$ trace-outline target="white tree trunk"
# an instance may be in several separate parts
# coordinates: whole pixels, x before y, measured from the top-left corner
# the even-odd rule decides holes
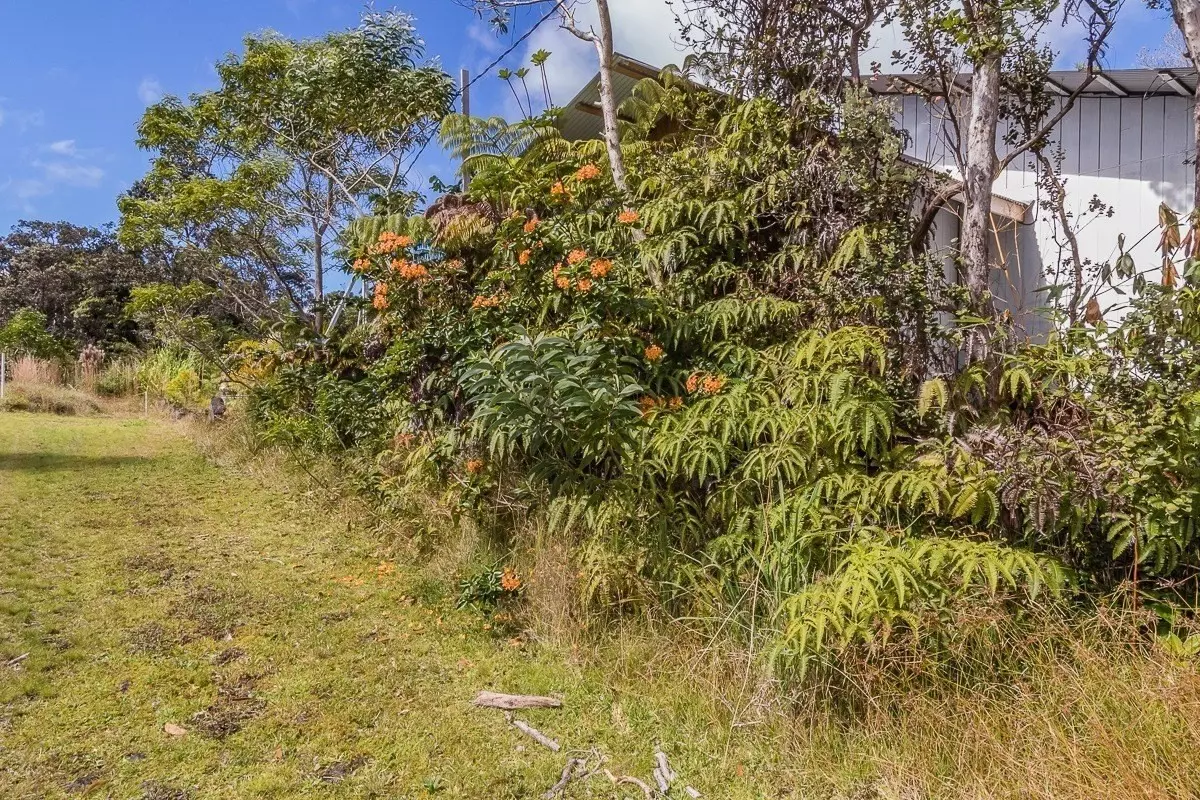
[[[990,267],[988,249],[990,208],[996,161],[995,142],[998,121],[1001,68],[1001,54],[985,55],[974,68],[971,91],[969,124],[965,155],[964,196],[964,210],[960,238],[960,249],[964,270],[964,283],[969,292],[973,311],[983,317],[991,317],[994,311],[990,295]]]
[[[1200,0],[1172,0],[1172,10],[1174,19],[1183,37],[1188,55],[1194,67],[1200,64],[1200,6]],[[1193,122],[1195,141],[1200,143],[1200,84],[1197,85],[1196,102]],[[1200,159],[1195,159],[1196,180],[1193,201],[1194,208],[1200,208]]]
[[[619,140],[618,117],[613,80],[614,41],[608,0],[596,0],[599,23],[599,30],[592,38],[598,54],[599,62],[600,96],[605,141],[614,182],[621,193],[627,197],[629,193],[627,177]]]

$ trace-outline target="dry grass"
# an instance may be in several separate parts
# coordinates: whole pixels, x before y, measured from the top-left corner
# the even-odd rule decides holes
[[[0,412],[21,411],[62,415],[88,415],[100,413],[103,408],[95,396],[69,387],[39,382],[14,382],[6,385],[4,397],[0,401]]]

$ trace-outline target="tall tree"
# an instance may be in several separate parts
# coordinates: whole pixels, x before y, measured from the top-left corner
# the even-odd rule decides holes
[[[413,150],[434,134],[437,122],[451,109],[452,79],[436,65],[424,63],[424,47],[408,14],[371,12],[353,29],[310,40],[293,40],[271,32],[246,38],[242,55],[230,55],[217,66],[221,88],[182,100],[170,96],[148,109],[139,127],[139,144],[155,154],[150,170],[133,192],[121,199],[123,237],[137,243],[168,242],[205,249],[245,279],[249,269],[296,313],[309,316],[315,329],[322,330],[325,277],[336,240],[351,220],[365,214],[408,211],[416,200],[407,180]],[[307,289],[297,284],[298,274],[307,274]]]
[[[1193,68],[1200,68],[1200,0],[1169,0],[1174,21],[1183,39],[1184,51]],[[1193,115],[1193,143],[1200,142],[1200,82],[1198,80],[1194,95],[1195,103]],[[1193,198],[1193,207],[1200,210],[1200,158],[1194,158],[1196,181]],[[1150,0],[1149,5],[1153,7],[1160,7],[1167,0]]]
[[[100,229],[63,222],[19,221],[8,235],[0,238],[0,323],[7,321],[23,309],[32,309],[41,315],[51,335],[79,345],[95,343],[107,348],[132,339],[135,327],[123,317],[123,308],[133,287],[142,282],[170,280],[172,269],[161,260],[146,260],[120,247],[111,225]]]
[[[595,26],[581,24],[577,15],[578,0],[458,0],[463,4],[475,9],[478,13],[490,13],[493,25],[501,30],[507,30],[514,10],[522,8],[548,9],[543,18],[557,17],[560,26],[577,38],[592,45],[597,53],[601,110],[606,150],[614,182],[624,196],[629,196],[627,171],[620,145],[618,114],[613,78],[615,52],[613,31],[609,0],[593,0],[598,22]]]

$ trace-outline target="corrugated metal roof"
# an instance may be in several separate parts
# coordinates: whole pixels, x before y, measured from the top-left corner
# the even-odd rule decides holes
[[[1108,70],[1088,76],[1084,71],[1051,71],[1048,76],[1048,86],[1052,92],[1064,96],[1070,95],[1083,85],[1082,96],[1095,97],[1140,97],[1162,95],[1193,96],[1197,86],[1197,72],[1193,69],[1178,68],[1174,69],[1146,69]],[[880,94],[911,94],[922,86],[931,86],[923,76],[907,74],[884,74],[872,78],[868,84],[871,90]],[[960,90],[969,91],[971,80],[969,72],[958,76],[955,83]]]

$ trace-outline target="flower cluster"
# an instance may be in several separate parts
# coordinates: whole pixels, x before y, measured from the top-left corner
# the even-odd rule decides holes
[[[489,296],[477,295],[474,299],[472,305],[473,310],[492,308],[496,308],[500,306],[504,298],[502,294],[487,295]]]
[[[382,281],[375,284],[372,304],[374,308],[381,311],[387,309],[389,304],[388,297],[388,284]]]
[[[371,247],[370,252],[377,255],[392,253],[412,245],[413,241],[412,237],[405,235],[400,235],[387,231],[383,231],[380,235],[376,243]]]
[[[650,396],[645,396],[640,399],[639,404],[642,415],[645,416],[657,411],[676,411],[683,407],[683,399],[677,396],[666,398],[657,398]]]
[[[611,261],[604,259],[598,259],[593,262],[590,270],[591,277],[600,278],[606,277],[611,270],[613,265]]]
[[[530,260],[533,252],[529,249],[525,249],[520,252],[518,256],[518,263],[523,266],[528,264]]]
[[[500,583],[501,589],[506,592],[513,593],[519,591],[522,586],[522,582],[516,571],[511,567],[506,567],[502,573]]]
[[[572,266],[576,265],[587,259],[587,252],[581,249],[576,248],[576,249],[571,250],[567,257],[567,263]]]
[[[564,199],[569,201],[572,197],[571,193],[567,190],[562,181],[558,181],[551,187],[550,192],[553,197]]]
[[[391,262],[392,269],[402,278],[408,280],[422,280],[427,279],[431,276],[428,270],[424,265],[411,263],[405,259],[398,259]]]
[[[702,394],[713,395],[718,393],[723,389],[726,384],[726,378],[712,374],[702,373],[693,373],[687,380],[685,385],[688,392],[691,393],[701,392]]]
[[[367,258],[359,258],[353,261],[352,266],[353,271],[360,273],[364,272],[371,267],[371,261]]]
[[[593,163],[588,163],[579,168],[575,174],[575,178],[581,181],[587,181],[598,177],[601,173],[600,169]]]
[[[530,234],[535,231],[540,222],[539,218],[536,214],[524,224],[523,229],[525,233]]]
[[[645,348],[644,355],[646,359],[652,362],[659,360],[664,354],[664,349],[656,344],[651,344]]]
[[[475,475],[479,474],[483,471],[485,464],[484,460],[479,458],[476,458],[466,461],[466,469],[469,474]]]
[[[637,223],[640,219],[639,213],[634,210],[628,209],[619,213],[617,218],[619,223],[630,225]]]

